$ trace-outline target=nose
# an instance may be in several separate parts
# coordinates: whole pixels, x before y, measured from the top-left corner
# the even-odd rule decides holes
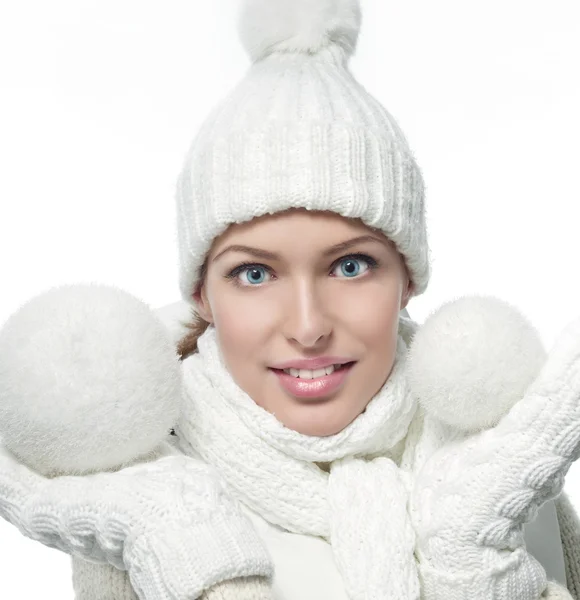
[[[305,278],[292,284],[294,293],[289,293],[283,316],[286,339],[293,340],[304,348],[310,348],[319,345],[330,336],[332,329],[328,301],[316,288],[314,284]]]

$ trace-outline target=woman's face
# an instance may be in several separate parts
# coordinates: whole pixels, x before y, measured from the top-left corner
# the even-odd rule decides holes
[[[236,383],[260,406],[272,414],[287,427],[306,435],[329,436],[342,430],[360,414],[387,379],[393,367],[397,340],[399,311],[407,305],[411,292],[403,258],[383,234],[365,226],[360,220],[348,219],[335,213],[292,209],[285,212],[256,218],[249,222],[233,225],[216,239],[208,255],[207,273],[200,291],[194,295],[200,316],[214,324],[225,363]],[[286,390],[272,366],[291,359],[318,357],[323,355],[340,356],[356,362],[350,369],[340,388],[319,398],[302,398]],[[332,247],[363,235],[371,235],[375,240],[360,241],[330,252]],[[242,245],[277,256],[267,257],[238,249],[227,249],[233,245]],[[237,269],[244,262],[252,265]]]

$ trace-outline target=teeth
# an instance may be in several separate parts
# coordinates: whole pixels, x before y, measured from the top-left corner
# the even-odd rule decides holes
[[[298,378],[307,379],[312,379],[324,376],[329,375],[342,365],[337,364],[335,365],[331,365],[327,367],[315,370],[301,369],[290,368],[288,369],[284,369],[284,372]]]

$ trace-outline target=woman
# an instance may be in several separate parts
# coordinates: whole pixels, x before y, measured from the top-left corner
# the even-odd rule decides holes
[[[475,597],[474,590],[488,590],[488,597],[570,597],[555,582],[548,585],[534,560],[520,551],[513,573],[497,555],[469,563],[472,548],[451,552],[454,562],[421,551],[419,564],[439,564],[439,568],[413,570],[414,537],[403,494],[421,463],[445,440],[457,434],[427,419],[408,396],[401,373],[416,325],[399,315],[411,298],[425,292],[430,275],[422,177],[404,135],[390,114],[352,77],[347,62],[355,48],[361,23],[358,2],[246,2],[240,21],[240,37],[254,63],[247,75],[210,115],[190,149],[177,187],[181,297],[196,308],[190,334],[180,342],[189,405],[175,431],[181,450],[215,465],[265,538],[276,565],[276,591],[284,598],[326,597],[331,598],[418,597],[420,584],[428,598]],[[296,361],[315,358],[312,369],[331,368],[323,375],[315,370],[282,372]],[[577,566],[568,563],[569,585],[577,586]],[[571,553],[575,542],[567,541],[564,548]]]
[[[233,559],[225,562],[219,579],[204,591],[204,598],[271,598],[277,600],[397,598],[439,600],[452,598],[555,599],[572,597],[563,586],[548,580],[542,566],[526,552],[515,530],[492,528],[493,538],[477,545],[467,534],[479,534],[497,515],[468,486],[460,490],[466,501],[456,505],[435,486],[417,497],[416,476],[440,447],[464,436],[425,415],[406,385],[407,351],[419,327],[400,313],[412,298],[426,291],[430,273],[422,176],[403,134],[392,116],[352,77],[347,61],[355,49],[362,17],[356,0],[246,2],[240,21],[241,38],[254,63],[247,75],[207,118],[188,154],[177,189],[180,286],[183,299],[196,309],[190,332],[179,342],[187,401],[175,431],[177,448],[215,468],[265,544],[275,567],[273,580],[257,559],[254,572],[242,571]],[[578,591],[578,563],[574,554],[575,516],[562,497],[561,510],[570,591]],[[89,564],[74,562],[78,600],[98,598],[99,588]],[[117,600],[134,598],[124,573],[111,568],[108,577],[117,581]],[[211,522],[206,531],[209,552],[222,538]],[[507,508],[527,509],[536,497],[533,492],[520,504],[522,493]],[[424,525],[429,510],[438,531],[430,538]],[[143,563],[128,571],[132,581],[144,570]],[[465,444],[458,454],[474,459]],[[155,555],[144,568],[156,569]],[[441,502],[430,502],[435,489]],[[575,453],[566,445],[568,462]]]
[[[385,236],[354,220],[329,213],[294,209],[233,225],[215,240],[202,269],[203,280],[194,296],[196,305],[191,322],[183,321],[184,305],[170,307],[163,317],[178,338],[186,327],[190,330],[177,344],[189,384],[188,407],[177,430],[177,445],[185,454],[206,460],[223,474],[266,543],[275,565],[274,598],[357,598],[356,590],[347,590],[341,569],[356,569],[356,565],[337,563],[326,524],[314,522],[324,518],[325,483],[318,469],[328,473],[339,461],[330,462],[324,453],[347,454],[348,444],[338,436],[365,411],[371,400],[376,402],[393,372],[398,329],[408,341],[415,325],[401,315],[411,296],[412,284],[403,257]],[[271,368],[291,356],[311,357],[326,354],[334,339],[339,344],[341,359],[356,363],[336,392],[325,390],[319,373],[303,371],[286,380]],[[569,500],[562,494],[557,503],[569,586],[576,590],[578,522]],[[221,369],[208,376],[209,355],[196,366],[197,343],[207,344],[207,335],[215,335],[229,373],[248,397],[232,395],[232,387],[219,383],[227,378]],[[400,451],[396,449],[397,462],[412,471],[413,454],[425,417],[416,412]],[[438,441],[428,437],[443,433],[435,428],[424,436],[419,454],[432,454]],[[573,598],[553,581],[542,598]],[[242,246],[278,254],[278,258],[254,263],[253,254]],[[384,597],[404,597],[400,588],[389,589],[389,571],[385,568]],[[342,248],[329,255],[328,248],[367,236],[350,247],[346,257]],[[242,594],[241,579],[222,583]],[[368,525],[381,531],[375,512]],[[386,491],[380,501],[388,508],[390,494]],[[318,385],[301,383],[318,376]],[[354,506],[343,498],[345,510],[352,511]],[[387,522],[393,518],[394,510],[386,509]],[[236,408],[248,413],[240,421]],[[366,435],[359,450],[372,440]],[[290,445],[291,433],[278,425],[297,433]]]

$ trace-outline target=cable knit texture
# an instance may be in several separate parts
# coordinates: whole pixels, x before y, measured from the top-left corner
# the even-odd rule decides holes
[[[565,329],[558,339],[537,379],[528,389],[524,398],[493,428],[451,443],[443,443],[436,453],[432,447],[423,466],[416,464],[417,474],[410,499],[410,510],[417,537],[417,550],[423,590],[426,598],[453,600],[495,598],[536,599],[544,590],[547,584],[544,569],[524,548],[522,525],[536,517],[539,506],[561,493],[566,472],[580,451],[580,319]],[[425,418],[433,438],[446,439],[445,428]],[[423,449],[423,461],[427,455]]]
[[[567,587],[570,591],[574,600],[580,600],[580,520],[574,508],[567,495],[563,492],[555,501],[558,520],[561,533],[562,544],[564,555],[564,561],[566,573]]]
[[[556,584],[549,583],[542,565],[525,549],[522,525],[536,516],[538,506],[560,493],[563,475],[577,452],[575,416],[579,389],[574,372],[576,346],[569,342],[580,338],[573,326],[561,339],[526,398],[496,428],[473,434],[462,432],[425,415],[410,399],[396,365],[404,366],[405,352],[400,352],[390,377],[362,414],[338,435],[321,438],[303,435],[283,427],[274,417],[256,405],[235,383],[224,366],[214,329],[210,327],[198,341],[199,353],[188,358],[185,365],[187,405],[177,430],[183,452],[197,453],[221,472],[235,496],[270,522],[293,532],[319,536],[329,541],[350,598],[381,597],[420,598],[426,600],[533,600],[561,593]],[[402,319],[398,349],[404,349],[417,325]],[[329,463],[329,473],[320,470],[319,463]],[[552,459],[545,443],[560,456]],[[402,333],[407,329],[407,343]]]
[[[237,577],[260,575],[270,579],[274,575],[271,559],[253,526],[212,468],[198,460],[181,454],[167,443],[166,455],[154,461],[129,467],[116,472],[79,476],[63,476],[48,480],[21,463],[6,449],[0,446],[0,516],[16,526],[23,535],[74,556],[127,571],[133,589],[141,600],[192,600],[219,582]],[[106,569],[92,572],[105,585],[127,589],[122,579]],[[81,574],[91,567],[74,562],[81,569],[74,576],[77,586],[86,590]]]
[[[228,460],[223,473],[229,481],[227,489],[208,466],[187,456],[174,456],[175,449],[168,446],[163,460],[113,473],[45,479],[15,460],[14,456],[0,445],[0,515],[30,538],[73,555],[116,569],[96,570],[83,581],[82,570],[77,573],[77,588],[90,594],[77,600],[94,600],[95,580],[112,590],[114,600],[126,600],[118,588],[129,593],[118,575],[128,567],[132,582],[141,586],[140,600],[193,599],[201,594],[236,593],[240,599],[255,592],[251,575],[263,575],[262,587],[267,587],[273,568],[252,526],[243,518],[230,494],[240,496],[245,488],[253,500],[243,496],[249,506],[268,506],[267,520],[286,523],[289,528],[321,531],[331,543],[343,544],[341,569],[348,568],[350,559],[363,561],[372,568],[374,552],[385,541],[394,540],[386,554],[400,552],[390,564],[399,569],[411,544],[405,537],[405,515],[397,498],[388,511],[389,495],[381,499],[380,513],[398,515],[381,523],[386,535],[376,541],[376,519],[362,519],[356,523],[358,511],[340,513],[341,502],[378,502],[370,480],[364,480],[366,494],[345,490],[346,480],[372,474],[376,464],[395,472],[394,465],[400,464],[399,483],[412,490],[412,474],[442,447],[462,439],[462,435],[428,418],[418,409],[409,425],[405,439],[392,450],[392,462],[375,460],[383,455],[378,441],[377,453],[360,462],[339,460],[344,468],[329,470],[337,476],[336,483],[324,478],[315,462],[332,462],[332,455],[357,446],[371,427],[350,428],[344,437],[325,438],[329,446],[317,453],[314,440],[301,448],[293,434],[279,427],[255,431],[247,424],[255,415],[246,404],[243,422],[237,422],[233,437],[214,436],[215,450],[239,451],[243,465]],[[557,500],[568,583],[577,600],[577,583],[580,579],[579,536],[578,518],[563,494]],[[578,385],[574,369],[557,369],[550,363],[543,379],[542,390],[549,391],[555,403],[549,405],[551,417],[559,419],[555,406],[576,406],[571,391]],[[274,472],[252,469],[247,478],[242,470],[257,465],[269,469],[276,467],[284,443],[301,457],[290,460],[292,471],[307,482],[308,504],[302,504],[303,488],[290,486]],[[564,422],[544,423],[547,435],[538,437],[539,444],[547,440],[571,458],[574,453],[574,412]],[[421,598],[441,600],[470,597],[462,587],[447,586],[448,579],[432,578],[432,586],[421,591]],[[180,435],[193,433],[191,420],[197,415],[207,435],[213,431],[206,409],[191,403],[182,420]],[[232,385],[220,375],[220,384],[204,392],[221,416],[220,395]],[[550,493],[560,487],[552,482],[554,464],[549,470],[540,470],[534,482]],[[556,600],[570,597],[558,583],[550,582],[538,597]],[[531,598],[512,589],[511,596],[493,595],[493,588],[481,580],[486,599]],[[336,518],[344,520],[346,527],[334,537],[326,519],[337,509]],[[248,439],[259,446],[253,462],[245,462],[244,445]],[[507,557],[504,568],[531,562],[522,552]],[[578,363],[560,346],[558,363],[570,366]],[[361,415],[384,415],[379,400]],[[371,528],[369,545],[361,532],[345,533],[359,526]],[[186,542],[174,529],[177,523],[193,534]],[[349,543],[360,544],[362,560],[350,553]],[[416,325],[403,322],[407,341]],[[232,469],[241,471],[244,481],[230,479]],[[563,387],[563,392],[546,383],[546,375]],[[365,584],[358,570],[353,577],[354,584]],[[523,425],[536,422],[537,413],[522,421]],[[476,501],[466,507],[469,514],[477,511]],[[470,564],[468,555],[458,559],[458,565]],[[193,449],[186,436],[181,441],[185,449]],[[395,478],[392,490],[403,493]],[[418,563],[420,574],[431,565]],[[383,391],[383,400],[396,399]],[[244,427],[254,434],[245,439]],[[431,504],[432,494],[426,494],[425,502]],[[399,581],[407,581],[401,569]],[[493,579],[498,573],[486,572]],[[571,339],[580,339],[575,331]]]
[[[221,473],[236,496],[271,522],[292,532],[322,537],[330,542],[349,597],[355,600],[373,598],[391,598],[418,599],[420,591],[417,570],[413,555],[415,538],[406,508],[407,497],[405,476],[397,466],[409,425],[416,411],[416,405],[407,391],[404,370],[407,344],[416,324],[401,316],[395,364],[384,385],[368,405],[364,413],[339,433],[328,437],[307,436],[286,428],[271,414],[260,407],[235,383],[225,367],[217,341],[215,328],[210,326],[198,340],[199,354],[193,354],[183,363],[187,394],[186,405],[176,432],[184,452],[198,453]],[[329,474],[317,466],[315,462],[330,462]]]

